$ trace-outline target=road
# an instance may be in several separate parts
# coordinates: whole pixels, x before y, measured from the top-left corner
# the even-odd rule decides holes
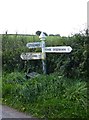
[[[31,116],[24,114],[26,113],[19,112],[16,110],[7,106],[3,105],[1,106],[0,104],[0,119],[1,117],[4,118],[32,118]],[[1,112],[1,108],[2,106],[2,110]]]

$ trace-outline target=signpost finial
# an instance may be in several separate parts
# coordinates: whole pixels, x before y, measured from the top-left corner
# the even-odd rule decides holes
[[[40,39],[41,40],[45,40],[46,36],[42,31],[39,37]]]

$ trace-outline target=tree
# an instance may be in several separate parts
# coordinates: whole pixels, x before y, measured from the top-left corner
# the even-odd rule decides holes
[[[40,36],[40,35],[42,31],[36,31],[36,35]],[[48,36],[49,35],[45,32],[42,32],[46,35],[44,36]]]
[[[36,35],[40,36],[41,32],[42,31],[36,31]]]

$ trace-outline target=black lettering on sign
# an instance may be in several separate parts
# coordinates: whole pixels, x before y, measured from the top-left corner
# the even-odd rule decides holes
[[[51,51],[50,47],[49,49],[47,49],[45,50]]]
[[[54,48],[53,51],[59,51],[59,49],[58,48]]]
[[[65,51],[67,49],[62,49],[60,50]]]
[[[37,57],[37,55],[33,55],[33,57]]]
[[[36,44],[34,45],[39,46],[41,44]]]
[[[39,58],[41,58],[41,55],[39,55]]]
[[[28,47],[34,47],[39,46],[39,44],[29,44]]]
[[[65,48],[61,49],[62,48],[54,48],[53,51],[65,51],[66,49]]]
[[[34,46],[31,44],[29,44],[29,47]]]
[[[32,54],[28,54],[27,57],[27,58],[31,59],[32,58]]]

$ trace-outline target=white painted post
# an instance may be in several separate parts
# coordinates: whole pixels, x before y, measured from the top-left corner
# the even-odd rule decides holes
[[[44,33],[42,32],[39,37],[41,41],[42,45],[42,61],[43,73],[46,74],[46,59],[45,46],[45,41],[44,41],[46,37]]]

